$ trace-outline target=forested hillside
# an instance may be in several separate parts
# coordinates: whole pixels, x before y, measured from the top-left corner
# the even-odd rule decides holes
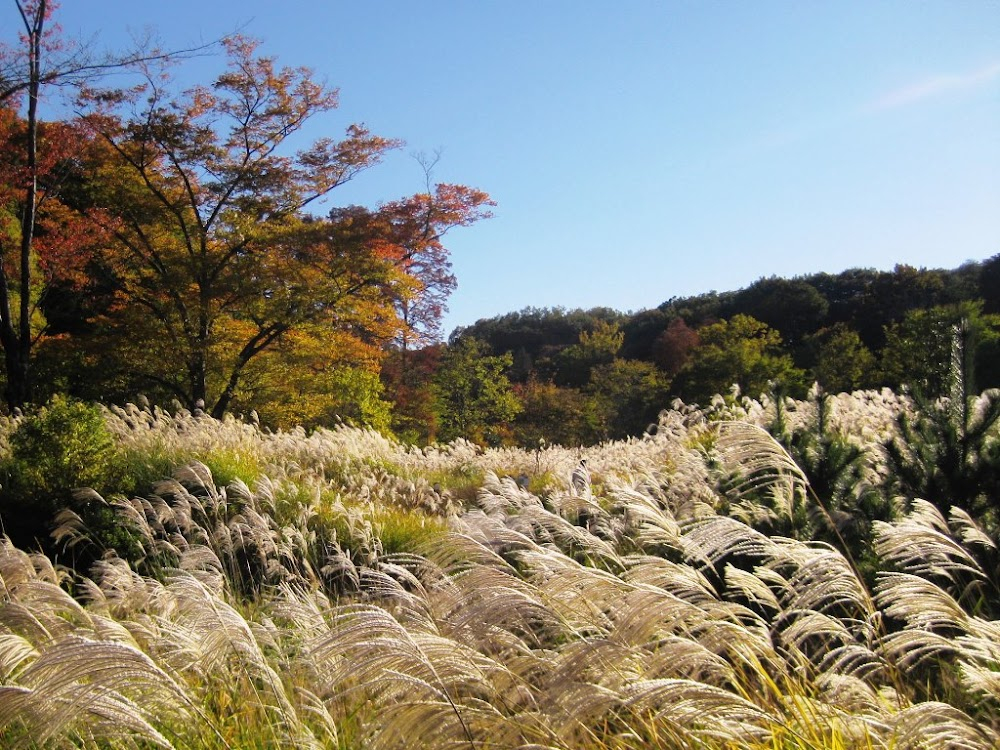
[[[858,269],[793,278],[765,277],[743,289],[670,299],[657,308],[628,314],[601,308],[592,310],[528,309],[479,322],[451,334],[450,347],[465,346],[474,339],[492,356],[506,358],[503,370],[520,402],[521,411],[507,420],[504,434],[492,422],[490,438],[530,444],[542,437],[574,444],[640,434],[674,398],[705,405],[717,394],[730,394],[734,385],[752,398],[770,392],[802,397],[814,382],[829,393],[884,387],[905,388],[918,397],[932,399],[947,394],[953,368],[965,370],[969,387],[973,391],[1000,386],[1000,255],[982,262],[969,262],[954,270],[918,269],[899,264],[893,271]]]

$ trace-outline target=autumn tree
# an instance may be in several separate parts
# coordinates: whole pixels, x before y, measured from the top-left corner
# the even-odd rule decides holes
[[[247,365],[232,403],[232,410],[239,412],[256,411],[262,425],[286,429],[301,427],[307,429],[334,424],[338,421],[387,433],[391,431],[391,403],[385,399],[385,389],[380,379],[381,346],[363,341],[348,330],[333,329],[326,324],[301,324],[292,329]]]
[[[36,344],[46,333],[49,325],[41,309],[56,282],[76,277],[81,273],[85,250],[100,239],[92,225],[63,203],[66,184],[73,171],[73,157],[81,142],[80,134],[71,124],[30,122],[9,108],[0,107],[0,343],[3,349],[6,384],[5,399],[9,408],[21,406],[31,399],[35,377],[32,372]]]
[[[400,294],[419,297],[420,283],[402,260],[417,258],[418,251],[404,250],[393,230],[403,209],[393,205],[374,217],[364,209],[335,213],[325,220],[308,215],[304,209],[379,160],[399,142],[371,134],[363,125],[350,125],[343,139],[322,138],[295,152],[287,144],[312,119],[337,108],[337,92],[315,81],[309,69],[278,68],[273,59],[259,55],[255,41],[236,37],[225,42],[230,65],[211,88],[201,86],[172,97],[161,79],[150,73],[144,85],[131,91],[92,92],[88,100],[99,109],[85,119],[105,151],[94,162],[92,178],[98,201],[114,211],[106,227],[116,236],[101,259],[103,272],[115,282],[116,300],[103,321],[113,340],[140,339],[147,353],[133,352],[140,376],[189,405],[203,404],[218,417],[230,407],[252,362],[293,331],[339,329],[366,341],[384,341],[396,336],[401,326],[394,306]],[[424,219],[430,238],[442,236],[446,222],[473,220],[451,213]]]
[[[651,354],[653,361],[668,377],[673,377],[683,368],[692,353],[701,341],[697,332],[686,324],[683,318],[677,317],[670,321],[666,328],[654,341]]]
[[[44,320],[38,313],[38,303],[54,277],[74,274],[79,267],[81,253],[94,233],[60,204],[60,194],[70,165],[80,143],[80,133],[68,122],[43,123],[38,108],[44,88],[74,88],[105,75],[155,61],[167,61],[196,51],[161,52],[144,43],[119,53],[97,53],[93,45],[78,45],[63,38],[52,17],[59,4],[51,0],[14,0],[20,29],[17,44],[0,44],[0,213],[3,217],[0,235],[0,345],[3,349],[6,379],[5,398],[9,407],[21,406],[30,400],[33,387],[32,365],[33,349],[44,329]]]
[[[389,372],[383,380],[388,386],[387,395],[397,406],[399,415],[398,426],[409,440],[424,440],[434,431],[429,428],[433,418],[429,412],[429,382],[426,369],[427,357],[420,357],[414,362],[414,352],[435,345],[440,339],[442,318],[447,308],[447,299],[457,286],[448,251],[443,243],[444,235],[455,227],[468,226],[478,220],[490,217],[493,202],[485,192],[461,185],[430,183],[430,164],[425,163],[426,191],[407,198],[383,204],[378,210],[361,217],[356,206],[351,209],[358,221],[363,220],[371,234],[370,241],[399,273],[396,281],[385,289],[394,306],[400,324],[394,339],[386,349],[383,365]]]
[[[406,352],[405,365],[401,356],[387,356],[381,363],[381,379],[385,387],[385,397],[392,402],[391,421],[391,430],[398,439],[411,443],[426,444],[435,440],[438,433],[438,416],[435,410],[435,396],[433,382],[445,346],[441,344],[433,344]]]
[[[395,262],[412,286],[408,290],[404,285],[394,300],[404,327],[398,341],[399,347],[404,353],[414,346],[425,346],[440,341],[442,316],[447,310],[447,299],[457,286],[447,248],[443,244],[444,234],[456,227],[467,226],[492,215],[490,208],[496,205],[484,191],[456,184],[431,184],[432,171],[438,159],[439,155],[430,160],[423,156],[417,157],[425,173],[425,191],[407,198],[383,204],[377,214],[387,225],[388,233],[383,239],[395,249]]]

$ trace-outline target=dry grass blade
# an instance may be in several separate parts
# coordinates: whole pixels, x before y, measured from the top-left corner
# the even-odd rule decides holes
[[[529,506],[522,509],[520,513],[508,520],[509,527],[542,543],[551,543],[567,554],[584,556],[611,568],[622,569],[622,562],[613,544],[597,536],[588,529],[576,525],[559,515],[548,511],[539,506]]]
[[[651,588],[644,588],[626,593],[620,598],[610,616],[614,626],[608,637],[626,644],[637,646],[661,640],[672,635],[693,633],[709,619],[704,610],[667,592]]]
[[[659,557],[644,556],[625,558],[627,568],[621,577],[624,581],[641,586],[651,586],[667,591],[692,604],[700,606],[718,601],[719,596],[707,578],[697,570],[689,565],[672,562]]]
[[[582,564],[555,550],[545,550],[517,552],[517,559],[523,568],[526,576],[535,586],[541,601],[557,615],[566,630],[576,637],[597,636],[606,636],[612,626],[611,616],[621,598],[635,588],[614,575]]]
[[[16,675],[26,663],[38,656],[39,653],[28,639],[14,633],[0,633],[0,679],[4,682],[17,681]]]
[[[820,697],[823,701],[844,711],[878,721],[883,720],[886,708],[885,701],[875,690],[870,683],[857,677],[837,673],[829,672],[819,677],[816,682]],[[880,728],[885,728],[883,724]]]
[[[873,684],[886,676],[886,663],[882,657],[866,645],[850,642],[841,646],[831,649],[822,659],[818,666],[821,675],[819,679],[825,676],[836,677],[851,677],[860,680],[864,679],[871,680]]]
[[[475,745],[466,712],[477,712],[476,706],[488,705],[495,692],[492,680],[498,675],[507,681],[513,679],[509,672],[498,662],[450,639],[431,633],[409,631],[380,607],[358,605],[340,608],[331,619],[329,632],[312,643],[309,648],[312,658],[323,665],[322,674],[328,691],[360,691],[374,701],[385,717],[405,715],[414,721],[424,722],[436,718],[437,733],[444,727],[451,727],[454,731],[447,741]],[[393,722],[385,725],[387,731],[398,725]]]
[[[913,574],[884,572],[878,574],[875,598],[877,604],[886,615],[904,621],[910,629],[917,631],[932,632],[936,629],[953,635],[967,633],[969,629],[969,616],[953,597],[934,583]]]
[[[627,530],[634,531],[635,541],[644,549],[654,553],[665,549],[681,551],[681,528],[671,512],[663,507],[660,502],[647,493],[624,487],[615,487],[612,493],[624,516]]]
[[[725,557],[738,556],[758,559],[762,562],[781,556],[779,550],[775,542],[769,537],[734,519],[725,516],[713,515],[695,520],[684,525],[681,541],[684,552],[688,559],[707,566],[717,566]]]
[[[765,490],[772,491],[781,501],[786,515],[790,517],[793,504],[799,498],[804,497],[808,484],[806,476],[784,448],[763,428],[747,422],[723,421],[715,424],[716,436],[715,450],[722,469],[727,478],[725,489],[727,493],[737,499],[741,499],[753,493]]]
[[[776,625],[784,642],[792,645],[800,651],[808,654],[814,662],[833,649],[853,642],[853,636],[841,620],[817,611],[806,610],[787,610],[776,620]]]
[[[750,740],[764,741],[769,733],[768,726],[776,721],[770,714],[748,700],[722,689],[685,679],[636,680],[623,691],[623,704],[634,711],[651,713],[659,720],[678,727],[702,739],[715,739],[723,742],[738,743]]]
[[[994,750],[1000,742],[1000,736],[987,726],[975,721],[962,711],[948,704],[933,701],[918,704],[900,711],[895,717],[890,742],[892,747],[904,750]]]
[[[7,536],[0,536],[0,597],[9,597],[17,586],[25,582],[35,580],[41,577],[36,566],[37,556],[32,555],[15,548]],[[51,562],[46,562],[51,568]]]
[[[823,612],[833,612],[869,620],[874,614],[874,605],[868,591],[851,564],[839,551],[824,545],[806,545],[795,541],[783,544],[785,554],[775,563],[781,567],[789,560],[794,560],[796,568],[786,579],[788,584],[783,603],[786,608],[803,610],[808,609]]]
[[[49,637],[72,633],[78,628],[90,629],[92,625],[90,613],[63,589],[48,580],[34,579],[19,584],[12,592],[12,601],[0,608],[0,624],[5,623],[10,606],[16,604],[28,609],[44,628]]]
[[[268,673],[267,661],[260,648],[247,621],[232,607],[222,600],[199,579],[190,574],[177,571],[164,589],[170,600],[170,607],[162,616],[164,655],[178,671],[194,671],[208,674],[223,668],[234,659],[240,669],[262,674]]]
[[[984,580],[987,576],[977,561],[961,544],[951,537],[944,521],[933,508],[933,513],[916,511],[904,520],[893,523],[875,522],[876,535],[874,550],[881,558],[906,572],[924,576],[940,576],[955,584],[970,578]]]
[[[949,512],[949,519],[953,527],[957,529],[964,544],[969,545],[978,545],[989,550],[996,550],[997,546],[993,539],[986,533],[982,529],[965,510],[957,506],[953,506]]]
[[[0,727],[16,723],[27,728],[32,740],[44,743],[53,738],[76,732],[109,739],[137,736],[162,747],[170,747],[170,743],[152,726],[151,721],[170,716],[182,720],[190,706],[183,690],[144,653],[125,644],[68,637],[54,642],[45,647],[33,662],[18,674],[18,685],[7,688],[0,695]]]
[[[486,472],[482,485],[477,491],[477,504],[490,515],[503,515],[529,505],[541,505],[541,499],[521,487],[510,477],[499,478],[493,470]]]
[[[504,630],[533,647],[542,647],[556,642],[565,635],[566,630],[557,614],[542,602],[535,587],[501,569],[478,566],[459,573],[452,577],[452,587],[435,592],[433,607],[442,628],[448,635],[463,643],[490,650],[498,636],[497,630]]]
[[[741,683],[736,672],[729,660],[709,649],[698,641],[690,638],[677,636],[667,636],[655,642],[646,644],[646,651],[651,653],[645,654],[643,676],[649,679],[682,678],[722,688],[734,689]]]
[[[734,593],[752,606],[774,613],[779,612],[782,608],[777,595],[767,583],[758,575],[727,564],[724,570],[724,579],[727,593],[731,595]],[[783,578],[780,583],[787,585]]]

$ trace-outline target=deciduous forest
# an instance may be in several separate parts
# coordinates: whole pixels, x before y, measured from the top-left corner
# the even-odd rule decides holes
[[[301,133],[311,118],[338,110],[338,94],[308,70],[283,67],[255,40],[235,35],[210,46],[221,63],[216,80],[180,90],[170,72],[198,50],[163,51],[145,45],[100,58],[62,38],[47,0],[17,1],[21,43],[0,47],[0,342],[5,403],[0,422],[0,746],[15,748],[442,748],[547,750],[996,748],[1000,739],[1000,255],[953,269],[896,268],[762,278],[743,289],[678,298],[639,312],[531,308],[476,322],[442,340],[441,317],[455,285],[446,235],[490,218],[493,200],[480,188],[435,182],[427,160],[423,190],[369,207],[336,204],[336,190],[402,144],[348,122],[339,135],[306,142]]]

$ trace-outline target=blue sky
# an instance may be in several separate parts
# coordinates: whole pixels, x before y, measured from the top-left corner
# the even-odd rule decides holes
[[[434,178],[484,188],[499,202],[493,220],[448,235],[458,284],[444,330],[528,306],[651,308],[672,297],[741,288],[760,278],[864,267],[890,268],[897,263],[950,268],[1000,253],[1000,4],[991,0],[787,2],[714,2],[634,0],[475,0],[371,1],[176,0],[160,3],[119,0],[65,0],[58,14],[65,32],[112,48],[123,44],[128,32],[153,27],[168,48],[196,44],[239,29],[264,41],[263,51],[289,65],[310,67],[342,92],[339,112],[312,124],[309,135],[339,134],[348,123],[362,120],[376,133],[406,140],[407,147],[331,195],[331,204],[375,204],[421,190],[423,177],[412,153],[441,151]],[[221,58],[189,62],[185,75],[205,81],[222,66]]]

